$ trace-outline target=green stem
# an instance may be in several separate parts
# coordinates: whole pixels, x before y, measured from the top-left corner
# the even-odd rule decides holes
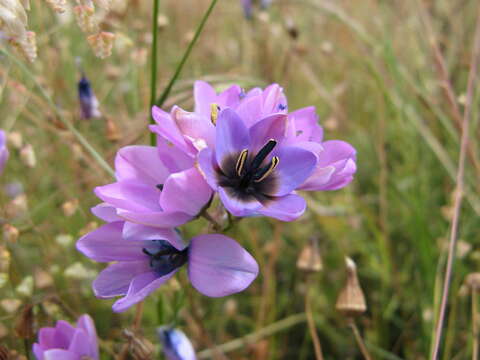
[[[158,20],[159,4],[159,0],[154,0],[153,8],[152,29],[152,35],[153,37],[151,53],[151,80],[150,103],[149,112],[152,108],[155,103],[157,88],[157,65],[158,43]],[[155,143],[156,137],[154,133],[150,133],[150,145],[154,147]],[[153,124],[154,120],[152,115],[150,115],[150,123]]]
[[[93,147],[80,132],[78,132],[71,122],[64,118],[62,114],[58,109],[56,105],[48,94],[42,86],[37,80],[32,72],[20,61],[13,56],[10,52],[5,49],[0,49],[0,53],[4,54],[12,60],[32,81],[55,113],[58,118],[66,127],[77,139],[79,142],[91,155],[104,170],[112,176],[115,176],[113,169],[109,165],[103,158]]]
[[[161,107],[164,103],[168,97],[172,88],[178,77],[191,52],[199,37],[210,15],[218,0],[212,0],[209,7],[203,17],[197,29],[193,38],[190,42],[182,58],[177,66],[174,74],[169,82],[167,86],[162,93],[155,103],[157,106]]]

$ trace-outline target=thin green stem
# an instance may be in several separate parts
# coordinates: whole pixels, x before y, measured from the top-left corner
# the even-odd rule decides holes
[[[183,56],[176,68],[175,72],[172,77],[168,84],[160,96],[155,103],[159,107],[163,106],[164,103],[168,97],[174,84],[179,76],[183,67],[186,62],[204,27],[210,15],[218,0],[212,0],[209,7],[203,17],[198,27]]]
[[[79,142],[91,155],[104,170],[111,175],[114,176],[114,171],[109,165],[103,158],[83,136],[80,132],[78,132],[71,122],[64,118],[62,114],[57,107],[51,98],[42,86],[37,80],[32,72],[20,61],[13,56],[10,52],[5,49],[0,49],[0,53],[4,54],[8,57],[29,77],[45,99],[55,113],[58,118],[66,127],[77,139]]]
[[[157,65],[158,43],[158,20],[159,4],[159,0],[154,0],[153,5],[152,31],[153,38],[151,52],[151,78],[150,99],[150,103],[149,112],[155,103],[157,88]],[[150,133],[150,145],[154,146],[156,138],[154,133]],[[150,123],[153,124],[154,120],[152,115],[150,115]]]

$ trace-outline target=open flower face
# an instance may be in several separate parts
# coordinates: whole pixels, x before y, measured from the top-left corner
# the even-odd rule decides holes
[[[83,315],[78,319],[76,328],[67,322],[62,320],[57,322],[55,327],[45,327],[40,329],[38,338],[38,342],[33,345],[33,352],[37,360],[76,360],[85,359],[98,360],[99,356],[97,338],[94,322],[89,315]]]
[[[262,119],[249,129],[245,126],[244,122],[236,112],[230,109],[225,109],[219,115],[216,127],[216,137],[215,150],[205,148],[199,155],[199,165],[211,187],[218,192],[225,207],[235,216],[245,216],[262,215],[271,216],[284,221],[290,221],[296,219],[304,212],[306,204],[304,200],[293,192],[310,176],[317,162],[317,156],[310,151],[300,147],[284,145],[288,117],[284,114],[275,114]]]
[[[217,234],[202,235],[192,238],[189,245],[185,245],[175,230],[154,228],[121,221],[115,221],[102,226],[81,238],[77,243],[77,249],[91,259],[101,262],[115,262],[102,271],[94,282],[93,287],[96,296],[102,298],[123,297],[114,303],[113,310],[117,312],[124,311],[147,296],[167,281],[185,264],[188,268],[188,275],[192,284],[199,292],[211,297],[220,297],[242,291],[249,286],[258,274],[258,265],[250,254],[231,238]]]
[[[202,176],[193,165],[193,160],[176,148],[164,144],[164,147],[137,146],[130,146],[120,149],[116,157],[115,166],[117,182],[98,187],[94,190],[98,197],[115,209],[116,215],[123,219],[146,225],[166,228],[181,225],[193,219],[210,200],[212,192]]]

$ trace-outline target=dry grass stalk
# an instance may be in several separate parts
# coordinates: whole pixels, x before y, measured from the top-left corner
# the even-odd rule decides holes
[[[462,132],[460,145],[460,149],[456,179],[455,200],[454,198],[453,215],[450,230],[449,245],[447,263],[445,271],[442,295],[437,324],[435,329],[433,350],[431,356],[431,360],[436,360],[438,357],[442,335],[446,309],[448,300],[456,246],[459,220],[464,190],[464,181],[465,163],[469,140],[469,125],[471,116],[473,96],[475,88],[476,74],[480,57],[480,5],[478,8],[477,21],[467,88],[465,109],[461,128]]]

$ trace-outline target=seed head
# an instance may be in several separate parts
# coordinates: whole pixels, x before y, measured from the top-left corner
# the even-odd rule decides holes
[[[94,52],[96,56],[102,59],[110,56],[111,54],[115,37],[115,34],[108,32],[102,32],[94,35],[90,35],[87,39]]]
[[[4,224],[3,227],[3,237],[6,242],[11,243],[15,243],[17,240],[19,235],[19,231],[17,228],[10,224]]]
[[[316,238],[312,238],[310,242],[305,245],[301,251],[296,264],[298,269],[308,272],[317,272],[323,270],[323,265],[322,261],[318,247],[318,242]]]
[[[66,10],[67,4],[66,0],[46,0],[46,1],[48,4],[55,12],[60,13],[64,13]]]
[[[94,16],[94,8],[90,6],[86,5],[79,5],[74,7],[74,11],[77,23],[81,30],[86,33],[92,33],[98,30],[97,29],[98,25]]]
[[[366,301],[357,276],[356,265],[352,259],[346,256],[347,279],[346,284],[339,294],[336,305],[337,310],[346,316],[353,317],[363,314],[367,309]]]

